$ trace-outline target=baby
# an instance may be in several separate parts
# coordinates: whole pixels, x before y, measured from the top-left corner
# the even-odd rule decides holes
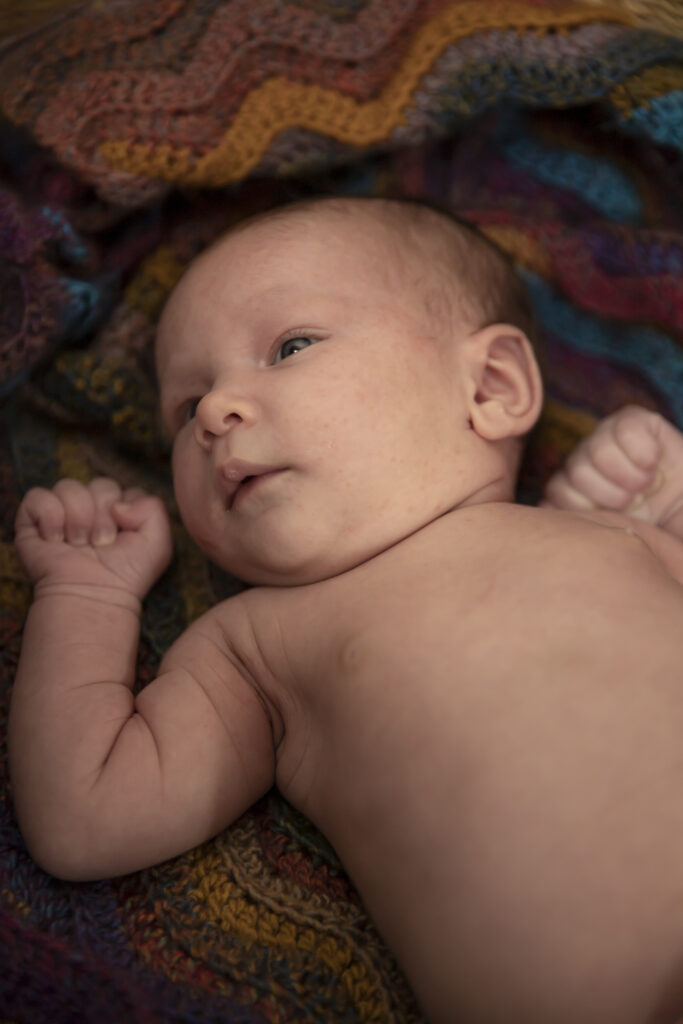
[[[241,224],[192,263],[167,304],[158,333],[157,362],[163,419],[172,435],[177,504],[189,532],[211,559],[254,586],[199,617],[166,653],[156,680],[133,697],[141,599],[172,557],[169,521],[160,500],[100,478],[85,486],[70,479],[26,494],[15,524],[18,550],[35,589],[11,706],[10,761],[17,812],[28,847],[44,869],[69,880],[124,874],[179,854],[227,827],[273,784],[328,835],[409,979],[429,1021],[543,1024],[670,1024],[683,1009],[683,438],[659,416],[632,406],[604,421],[551,483],[540,509],[513,504],[521,448],[542,407],[542,388],[524,295],[507,261],[476,232],[425,206],[388,200],[326,200],[297,204]]]

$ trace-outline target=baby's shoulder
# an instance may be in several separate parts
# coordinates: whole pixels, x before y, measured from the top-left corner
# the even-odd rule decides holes
[[[214,606],[206,615],[222,649],[230,659],[239,664],[242,673],[273,694],[288,682],[291,666],[299,666],[306,657],[306,652],[321,651],[334,623],[333,607],[335,602],[333,580],[316,584],[288,587],[254,586]]]
[[[490,502],[455,509],[431,523],[401,545],[407,555],[423,558],[426,554],[429,560],[438,553],[453,552],[467,562],[470,558],[490,560],[506,555],[506,560],[527,558],[532,551],[550,556],[555,552],[560,553],[569,542],[576,547],[598,543],[604,538],[605,530],[626,532],[626,523],[607,523],[571,513],[554,509],[502,502]]]
[[[651,527],[645,537],[640,525],[624,516],[597,513],[581,514],[548,508],[494,502],[455,510],[434,523],[415,544],[409,559],[416,565],[432,566],[432,571],[448,573],[461,570],[465,578],[488,579],[491,585],[514,581],[516,587],[538,588],[539,594],[544,591],[544,582],[550,586],[556,579],[573,577],[585,579],[599,573],[654,568],[658,562],[667,566],[663,557],[664,538],[659,537],[660,531]]]
[[[476,546],[490,542],[507,551],[513,557],[524,559],[532,555],[536,558],[591,557],[598,551],[647,549],[651,534],[662,532],[652,527],[647,527],[620,513],[596,511],[577,512],[541,507],[501,503],[481,506],[470,527],[471,539]]]
[[[605,510],[568,511],[551,508],[501,504],[499,509],[483,509],[473,528],[474,546],[480,548],[481,540],[488,534],[495,538],[498,551],[529,584],[536,585],[544,579],[564,578],[636,581],[646,578],[672,579],[683,585],[683,542],[676,536],[656,526],[618,512]]]

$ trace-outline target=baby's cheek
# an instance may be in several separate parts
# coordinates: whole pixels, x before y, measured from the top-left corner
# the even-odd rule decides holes
[[[182,514],[185,507],[192,507],[192,498],[198,499],[200,482],[195,461],[190,457],[182,441],[178,441],[174,448],[171,465],[173,482],[175,495]]]

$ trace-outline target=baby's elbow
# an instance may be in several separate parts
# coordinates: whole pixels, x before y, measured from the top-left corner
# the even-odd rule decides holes
[[[69,855],[64,856],[62,852],[53,849],[29,848],[29,852],[35,864],[47,874],[61,881],[70,882],[84,882],[99,879],[105,876],[91,870],[91,866],[84,865],[80,859]]]
[[[53,822],[47,823],[42,822],[28,823],[20,822],[20,828],[27,852],[39,868],[53,877],[66,882],[80,882],[98,880],[109,876],[108,867],[93,851],[79,828],[70,825],[66,822]]]
[[[57,844],[50,842],[41,842],[27,841],[26,847],[29,854],[36,865],[47,874],[59,880],[69,882],[77,882],[90,880],[79,857],[73,855],[72,851],[66,851]]]

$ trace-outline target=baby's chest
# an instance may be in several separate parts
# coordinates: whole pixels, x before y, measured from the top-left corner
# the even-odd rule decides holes
[[[309,615],[294,614],[282,632],[289,636],[288,657],[291,685],[285,717],[289,746],[304,749],[314,774],[325,761],[364,764],[368,770],[380,762],[389,764],[416,749],[445,750],[488,743],[490,737],[520,736],[546,716],[559,720],[585,700],[622,701],[618,687],[639,691],[647,678],[654,699],[667,677],[674,678],[683,653],[680,626],[683,604],[652,576],[644,581],[648,591],[646,602],[638,588],[616,573],[613,582],[588,564],[564,584],[550,571],[522,576],[488,567],[465,586],[456,566],[442,565],[426,575],[418,572],[389,586],[351,596],[330,588],[329,596],[321,593]]]
[[[504,674],[508,680],[525,672],[523,652],[509,650],[519,631],[511,622],[501,623],[493,631],[484,610],[488,589],[480,579],[475,601],[453,572],[444,578],[436,572],[421,578],[419,573],[378,590],[368,587],[353,595],[331,587],[328,595],[321,593],[306,615],[299,609],[289,609],[278,630],[285,640],[288,686],[279,699],[286,733],[279,752],[278,783],[292,800],[302,806],[300,795],[312,789],[341,797],[336,781],[345,779],[350,790],[369,786],[370,780],[400,778],[395,767],[412,761],[412,778],[430,772],[452,749],[458,734],[469,728],[466,720],[487,702],[496,703]],[[429,749],[436,757],[416,762],[414,755]]]
[[[525,515],[510,530],[502,520],[463,539],[454,533],[453,520],[440,523],[435,535],[419,535],[352,572],[308,587],[259,595],[255,627],[291,743],[312,749],[315,737],[322,737],[317,753],[342,749],[351,757],[362,743],[392,750],[431,729],[436,740],[454,729],[467,730],[471,721],[499,715],[510,721],[538,692],[561,703],[565,695],[592,678],[636,678],[654,671],[666,674],[681,656],[682,588],[667,576],[639,542],[601,527],[568,521],[564,534],[528,528]]]

